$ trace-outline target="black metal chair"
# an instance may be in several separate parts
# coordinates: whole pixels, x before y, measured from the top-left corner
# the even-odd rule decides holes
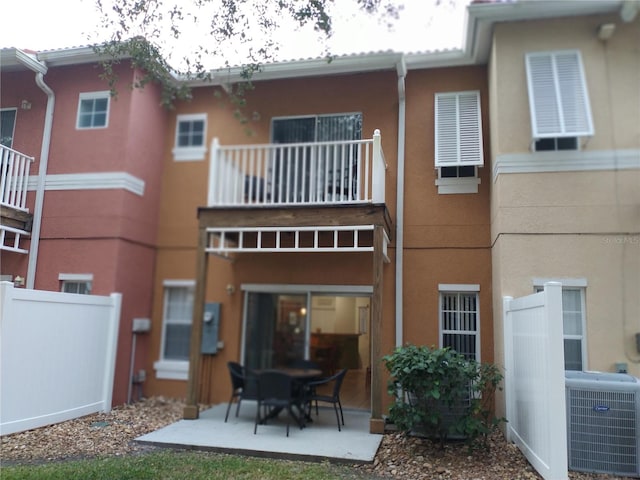
[[[255,376],[247,375],[246,369],[238,363],[229,361],[227,364],[230,375],[232,390],[225,417],[225,422],[227,422],[231,406],[235,398],[237,400],[236,417],[238,416],[241,403],[243,399],[257,400],[257,381]]]
[[[347,369],[343,369],[334,375],[320,380],[308,382],[306,385],[308,388],[306,401],[309,415],[310,415],[313,401],[315,401],[316,407],[316,415],[318,415],[318,402],[324,402],[333,404],[336,415],[339,432],[341,429],[341,424],[344,425],[344,418],[340,398],[340,392],[342,384],[348,370]],[[331,394],[326,394],[318,393],[318,387],[329,384],[333,383]]]
[[[301,407],[300,399],[294,393],[294,381],[292,377],[286,373],[275,371],[260,372],[257,376],[257,382],[258,400],[254,430],[255,435],[257,432],[257,427],[259,423],[266,424],[269,418],[277,416],[279,412],[286,409],[288,413],[286,428],[286,435],[289,436],[289,421],[292,417],[299,425],[302,429],[304,425],[304,418],[296,415],[293,410],[293,406],[297,406],[302,416],[304,413]],[[261,410],[267,414],[261,416]]]

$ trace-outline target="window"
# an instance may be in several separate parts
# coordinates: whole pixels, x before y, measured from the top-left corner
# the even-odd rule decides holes
[[[190,351],[190,344],[195,282],[191,281],[166,281],[164,291],[164,303],[163,326],[160,361],[155,363],[158,378],[187,380],[188,376],[188,366]]]
[[[104,128],[108,126],[108,121],[110,98],[110,94],[107,90],[100,92],[81,93],[79,97],[79,101],[77,121],[77,129],[83,129]]]
[[[456,166],[454,167],[441,167],[439,170],[439,178],[459,178],[476,177],[477,173],[476,167],[472,166]]]
[[[435,94],[435,168],[454,166],[479,166],[483,165],[482,139],[480,109],[480,94],[476,91],[468,92],[446,93]]]
[[[588,95],[580,52],[576,50],[566,51],[543,52],[527,53],[526,60],[527,84],[528,88],[533,139],[592,136],[594,132]]]
[[[452,194],[477,193],[480,182],[478,175],[477,166],[483,166],[482,133],[480,110],[480,94],[476,91],[469,92],[441,93],[435,94],[435,166],[438,170],[438,178],[436,182],[439,194]]]
[[[173,151],[174,159],[178,161],[197,160],[202,160],[205,158],[206,148],[205,144],[206,136],[206,114],[189,114],[187,115],[178,115],[177,119],[175,143],[175,147]]]
[[[585,369],[586,365],[586,354],[584,342],[585,314],[585,288],[576,286],[564,286],[568,283],[580,284],[584,282],[572,282],[560,281],[563,285],[562,291],[563,317],[564,352],[565,360],[565,370],[574,370],[581,371]],[[536,284],[535,291],[537,292],[541,291],[545,288]],[[534,282],[537,284],[544,282]]]
[[[12,144],[14,133],[17,109],[2,109],[0,112],[0,145],[3,145],[9,148],[12,148]]]
[[[85,294],[87,295],[91,294],[93,278],[93,274],[68,274],[62,273],[57,277],[61,283],[61,291],[67,293]]]
[[[439,309],[440,325],[440,344],[442,348],[449,347],[469,359],[480,361],[479,334],[479,285],[439,285],[440,295]]]
[[[534,144],[534,151],[551,151],[574,150],[578,150],[578,141],[577,137],[554,137],[552,138],[544,138],[536,140]]]

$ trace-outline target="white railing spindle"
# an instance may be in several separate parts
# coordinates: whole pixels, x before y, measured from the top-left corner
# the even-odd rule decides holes
[[[4,206],[16,209],[22,211],[29,212],[26,205],[28,178],[31,166],[35,159],[5,146],[0,145],[0,204]]]

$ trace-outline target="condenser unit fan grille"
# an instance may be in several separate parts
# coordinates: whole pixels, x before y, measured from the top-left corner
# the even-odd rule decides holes
[[[636,392],[603,391],[574,388],[567,388],[567,395],[569,422],[569,468],[575,470],[628,475],[638,473],[638,420]]]

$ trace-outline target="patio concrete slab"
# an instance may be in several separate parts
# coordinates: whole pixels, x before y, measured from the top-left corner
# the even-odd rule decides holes
[[[254,418],[256,410],[256,402],[242,401],[239,417],[235,417],[235,404],[232,408],[227,423],[223,422],[227,405],[222,403],[200,413],[200,418],[196,420],[182,420],[136,439],[140,443],[162,447],[204,450],[264,457],[293,459],[309,461],[319,461],[328,460],[333,462],[360,463],[372,462],[382,440],[382,435],[369,434],[370,411],[344,410],[345,426],[339,432],[333,408],[320,408],[319,415],[312,413],[313,422],[303,429],[299,429],[292,421],[288,438],[286,434],[286,424],[287,414],[283,412],[278,418],[269,421],[268,425],[258,425],[257,434],[254,434]]]

